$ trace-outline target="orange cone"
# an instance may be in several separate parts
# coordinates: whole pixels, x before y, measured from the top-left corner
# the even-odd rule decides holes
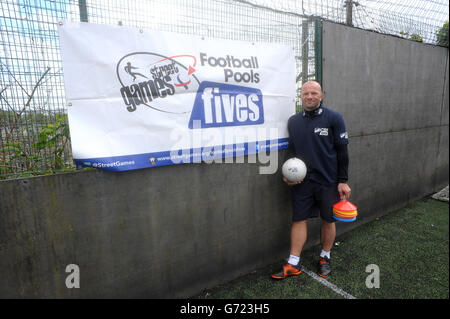
[[[356,220],[357,212],[357,207],[346,199],[344,199],[336,203],[333,207],[333,216],[336,220],[346,222],[352,222]]]

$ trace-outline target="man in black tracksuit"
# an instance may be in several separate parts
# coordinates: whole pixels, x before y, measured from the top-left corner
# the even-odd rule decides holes
[[[301,96],[304,110],[289,119],[288,126],[290,147],[297,157],[305,162],[307,169],[307,175],[303,181],[298,183],[290,183],[284,178],[285,182],[292,188],[293,222],[291,230],[291,241],[290,256],[287,264],[283,266],[282,270],[272,275],[273,279],[282,279],[292,275],[297,275],[301,273],[302,269],[300,261],[300,255],[307,238],[307,219],[317,217],[319,212],[322,219],[321,235],[322,249],[319,259],[319,267],[318,274],[325,278],[331,273],[330,254],[336,234],[335,221],[333,217],[333,205],[343,198],[349,198],[351,190],[347,183],[348,176],[348,153],[347,149],[348,135],[342,115],[322,105],[323,94],[320,84],[315,81],[310,81],[303,84]]]

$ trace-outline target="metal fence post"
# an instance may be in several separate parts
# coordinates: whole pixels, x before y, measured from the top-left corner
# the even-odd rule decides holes
[[[88,16],[87,11],[86,0],[79,0],[78,2],[80,14],[80,21],[83,22],[88,22]]]
[[[352,20],[353,14],[353,2],[352,0],[348,0],[345,2],[346,8],[346,24],[349,26],[353,26],[353,18]]]
[[[316,19],[315,22],[315,42],[314,40],[315,48],[315,71],[316,81],[320,83],[322,86],[322,20],[320,19]]]
[[[303,84],[308,81],[308,69],[309,59],[308,61],[309,55],[309,45],[308,41],[309,29],[309,21],[310,20],[306,19],[302,22],[302,84]]]

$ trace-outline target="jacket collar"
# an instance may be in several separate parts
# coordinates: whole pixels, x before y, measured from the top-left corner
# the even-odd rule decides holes
[[[321,104],[319,107],[312,111],[308,111],[304,110],[302,112],[302,116],[305,117],[313,117],[321,115],[323,113],[323,109]]]

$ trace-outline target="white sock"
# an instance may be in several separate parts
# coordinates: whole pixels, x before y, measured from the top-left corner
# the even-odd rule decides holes
[[[330,256],[330,251],[325,251],[323,249],[320,255],[320,257],[327,257],[328,259],[332,258]]]
[[[290,264],[294,266],[297,266],[300,260],[300,257],[298,256],[290,255],[288,262]]]

